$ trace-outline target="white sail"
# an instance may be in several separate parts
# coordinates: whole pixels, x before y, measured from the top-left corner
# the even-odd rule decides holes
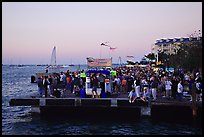
[[[60,70],[58,66],[57,67],[56,58],[56,47],[54,46],[51,57],[51,63],[50,64],[47,68],[49,69],[49,72],[60,72]]]
[[[52,51],[51,59],[51,63],[47,66],[46,66],[45,70],[47,71],[44,72],[36,73],[36,75],[35,79],[38,79],[38,77],[43,76],[53,75],[51,74],[54,73],[60,73],[60,68],[57,66],[56,61],[56,48],[55,45]]]
[[[56,47],[54,46],[51,57],[51,64],[49,65],[53,66],[56,66]]]

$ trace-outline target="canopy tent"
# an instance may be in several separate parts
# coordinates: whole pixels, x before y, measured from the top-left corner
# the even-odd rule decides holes
[[[110,75],[110,71],[108,70],[89,70],[85,73],[99,73],[107,75]]]

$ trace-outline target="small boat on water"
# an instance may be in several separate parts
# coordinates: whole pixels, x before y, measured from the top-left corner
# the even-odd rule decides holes
[[[18,67],[23,67],[25,65],[20,64],[18,65],[16,66]]]
[[[70,64],[69,66],[76,66],[74,64]]]
[[[66,68],[71,66],[68,65],[59,65],[56,67],[61,68]]]

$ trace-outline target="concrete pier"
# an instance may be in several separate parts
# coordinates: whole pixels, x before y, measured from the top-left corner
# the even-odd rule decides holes
[[[140,100],[135,101],[134,103],[130,103],[128,102],[128,98],[14,98],[16,99],[11,99],[9,103],[10,103],[10,106],[72,106],[97,107],[137,107],[146,106],[149,104],[146,102],[144,102]]]
[[[133,103],[129,103],[128,98],[21,98],[17,99],[11,99],[10,102],[10,106],[31,106],[35,108],[35,110],[39,111],[42,118],[64,118],[62,117],[70,118],[74,117],[88,119],[86,118],[97,119],[114,119],[137,120],[141,115],[141,107],[146,106],[147,106],[147,103],[140,100],[136,101]],[[37,110],[36,107],[40,107]]]
[[[152,121],[156,122],[161,121],[165,121],[175,123],[192,123],[196,120],[198,123],[202,121],[202,102],[197,102],[196,105],[196,115],[193,115],[193,106],[192,102],[188,101],[189,102],[171,101],[165,101],[165,102],[160,100],[160,101],[151,102],[151,117]]]
[[[178,101],[176,100],[159,99],[155,101],[145,102],[141,100],[137,100],[133,103],[129,103],[128,98],[20,98],[16,99],[10,99],[10,106],[26,106],[39,107],[39,112],[43,118],[48,118],[53,116],[55,117],[66,117],[72,118],[70,117],[85,118],[94,118],[98,119],[100,116],[100,119],[121,119],[125,118],[127,120],[138,119],[143,113],[147,116],[151,117],[152,121],[157,121],[155,122],[161,121],[190,123],[196,119],[198,121],[202,121],[202,102],[198,102],[194,105],[196,105],[196,115],[193,115],[193,111],[195,108],[189,100]],[[150,114],[145,112],[143,108],[151,108],[145,110],[150,110]]]

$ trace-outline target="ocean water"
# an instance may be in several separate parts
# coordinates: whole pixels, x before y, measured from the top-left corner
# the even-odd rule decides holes
[[[12,98],[29,97],[37,93],[37,84],[30,83],[31,79],[31,75],[33,75],[37,72],[45,72],[44,66],[25,66],[21,67],[15,66],[11,66],[3,65],[2,68],[2,134],[5,135],[202,135],[202,127],[197,126],[188,124],[179,124],[163,122],[156,123],[152,123],[149,117],[143,117],[137,121],[103,121],[81,120],[76,119],[58,120],[49,120],[41,119],[40,115],[31,113],[31,107],[18,106],[10,107],[9,104],[9,100]],[[68,68],[71,72],[77,70],[78,66],[75,66],[67,68],[63,68],[62,71],[66,71]],[[86,66],[80,66],[81,69],[86,69]]]

